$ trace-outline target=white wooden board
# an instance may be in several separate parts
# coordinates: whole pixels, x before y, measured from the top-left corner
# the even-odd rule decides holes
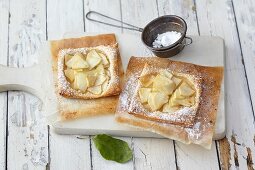
[[[43,60],[39,61],[39,65],[32,68],[27,72],[24,70],[16,70],[20,75],[15,79],[11,79],[15,73],[15,69],[11,71],[9,69],[1,68],[0,75],[4,71],[5,73],[10,72],[3,75],[8,75],[6,79],[0,81],[0,91],[7,90],[8,88],[15,89],[19,89],[27,91],[37,95],[44,101],[44,109],[50,121],[50,122],[56,133],[63,134],[92,135],[100,133],[105,133],[117,136],[149,137],[162,138],[162,136],[152,133],[118,124],[114,119],[114,114],[105,116],[86,118],[70,121],[58,121],[56,109],[56,96],[54,94],[52,79],[50,71],[50,57],[48,44],[46,45],[40,54],[49,57],[39,57]],[[213,66],[224,66],[224,43],[222,39],[218,37],[209,37],[205,36],[201,37],[197,36],[193,36],[193,44],[186,47],[180,54],[170,59],[189,62],[202,65]],[[137,36],[126,34],[116,34],[119,43],[121,56],[123,61],[124,69],[126,68],[130,56],[141,56],[144,52],[139,49],[139,45],[136,45],[142,43],[139,36]],[[223,84],[220,98],[218,116],[217,118],[214,139],[222,139],[225,135],[224,87]],[[67,34],[66,37],[77,37],[87,35],[88,33],[80,33],[76,34]],[[37,79],[41,76],[46,77],[50,77],[43,82]],[[31,75],[29,80],[26,78],[27,74]],[[92,35],[92,32],[88,34]]]

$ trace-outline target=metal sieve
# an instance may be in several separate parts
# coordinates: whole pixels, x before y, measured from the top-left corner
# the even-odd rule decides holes
[[[144,27],[144,29],[130,24],[111,17],[105,15],[95,11],[90,11],[86,14],[86,18],[91,21],[111,26],[135,31],[141,32],[141,39],[144,45],[157,56],[159,57],[168,58],[166,57],[171,57],[177,54],[186,46],[191,44],[192,43],[192,39],[191,38],[186,36],[187,29],[187,25],[185,21],[185,20],[178,16],[174,15],[167,15],[159,17],[153,20]],[[155,49],[152,45],[153,41],[156,39],[158,34],[162,34],[168,31],[176,31],[181,33],[181,37],[174,43],[166,47],[156,48]],[[92,14],[112,20],[120,23],[123,25],[118,25],[112,24],[95,19],[92,19],[91,16]],[[186,43],[186,39],[190,40],[188,41],[190,42]]]

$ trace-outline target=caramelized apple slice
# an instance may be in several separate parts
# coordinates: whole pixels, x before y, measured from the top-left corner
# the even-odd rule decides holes
[[[102,88],[100,84],[99,86],[97,86],[89,87],[88,90],[90,92],[93,94],[96,94],[97,95],[102,93]]]
[[[87,81],[88,87],[94,86],[95,83],[97,79],[97,76],[93,75],[87,75]]]
[[[108,78],[102,85],[102,91],[105,92],[107,90],[109,81],[108,82]]]
[[[74,75],[74,70],[67,68],[69,69],[64,70],[65,76],[68,78],[69,82],[73,82],[75,77],[74,78],[75,73]]]
[[[192,105],[196,104],[195,103],[195,96],[191,96],[189,99],[189,103]]]
[[[192,106],[191,100],[188,99],[190,98],[187,98],[183,99],[179,99],[175,102],[178,102],[180,105],[188,107]]]
[[[107,80],[107,76],[105,75],[98,75],[98,76],[95,82],[95,86],[101,85]]]
[[[182,81],[182,79],[178,78],[174,76],[173,75],[172,79],[176,85],[177,87]]]
[[[171,80],[168,78],[166,78],[166,77],[159,74],[155,77],[155,78],[153,82],[153,91],[160,91],[166,94],[167,95],[171,95],[175,89],[175,83]]]
[[[142,76],[139,78],[139,80],[140,82],[143,87],[150,87],[153,83],[153,79],[154,81],[155,76],[151,74],[147,74]]]
[[[168,72],[170,71],[164,70],[162,70],[161,69],[160,74],[170,79],[173,77],[172,73]]]
[[[163,105],[163,110],[161,111],[169,113],[173,113],[179,109],[179,107],[173,107],[169,105],[171,104],[167,103]]]
[[[66,54],[64,58],[64,62],[67,63],[73,56],[69,54]]]
[[[179,88],[180,92],[181,95],[184,96],[190,96],[194,94],[196,92],[185,82],[183,82],[180,86]]]
[[[90,70],[91,69],[95,67],[100,63],[102,59],[101,58],[95,50],[91,50],[87,55],[86,61],[88,62]]]
[[[75,69],[74,71],[73,69],[74,75],[74,76],[79,73],[86,73],[82,71],[84,70],[82,69]]]
[[[99,64],[95,70],[95,71],[98,75],[102,75],[105,74],[105,70],[102,64]]]
[[[172,97],[174,97],[176,99],[185,99],[185,96],[182,96],[180,93],[180,88],[176,89],[176,90],[173,95]]]
[[[77,53],[66,63],[67,67],[74,69],[79,69],[88,68],[89,66],[88,64],[84,59],[83,55],[81,53]]]
[[[109,64],[109,62],[105,54],[101,53],[98,53],[99,55],[102,59],[102,63],[106,68]]]
[[[74,73],[80,72],[84,71],[82,70],[84,69],[72,69],[76,72]]]
[[[85,73],[79,72],[81,73],[77,73],[75,76],[74,83],[74,88],[78,90],[80,90],[84,92],[85,92],[88,86],[87,82],[87,78]]]
[[[172,95],[169,101],[169,105],[172,107],[179,106],[180,104],[176,101],[179,99],[175,99],[177,98],[173,96]]]
[[[86,75],[97,76],[98,74],[94,68],[93,70],[85,71],[84,71]]]
[[[110,71],[109,70],[105,70],[106,75],[109,77],[110,77]]]
[[[151,92],[148,97],[148,103],[152,111],[155,111],[161,108],[164,104],[168,102],[168,98],[170,98],[165,94],[161,92]]]
[[[139,96],[142,103],[146,103],[148,101],[148,97],[151,91],[151,88],[140,88],[139,91]]]
[[[176,106],[180,105],[184,106],[189,107],[193,105],[194,105],[195,101],[194,102],[194,97],[187,97],[183,99],[173,98],[170,99],[170,100],[172,103],[171,107],[172,106]]]

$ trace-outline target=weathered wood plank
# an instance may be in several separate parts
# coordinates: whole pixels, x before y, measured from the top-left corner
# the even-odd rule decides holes
[[[220,157],[223,170],[229,167],[242,169],[253,168],[253,164],[251,160],[253,159],[255,154],[254,141],[254,118],[246,80],[244,66],[242,63],[241,51],[239,42],[232,2],[228,0],[220,1],[207,1],[199,0],[196,2],[197,6],[197,11],[200,31],[201,35],[215,35],[220,36],[225,39],[226,53],[226,68],[225,66],[226,75],[225,79],[226,85],[226,95],[227,133],[227,139],[219,143],[220,149]],[[231,150],[228,152],[228,148]]]
[[[254,61],[255,51],[254,47],[255,45],[255,19],[254,21],[255,15],[255,1],[253,0],[233,0],[233,5],[235,10],[236,18],[240,40],[242,51],[243,61],[245,65],[246,71],[247,76],[250,89],[250,93],[252,101],[253,107],[253,111],[255,107],[255,89],[254,91],[255,83],[255,76],[254,78],[255,72],[255,59]]]
[[[126,1],[121,1],[122,15],[122,20],[127,23],[134,25],[141,28],[145,27],[150,21],[158,17],[157,2],[152,0],[147,1],[137,0],[139,1],[124,0]],[[141,43],[138,44],[138,45],[141,50],[141,52],[137,55],[142,56],[149,56],[153,54]],[[136,35],[140,37],[141,35],[142,34],[136,31],[124,30],[123,31],[124,33],[128,33]]]
[[[96,11],[114,18],[121,20],[121,16],[120,1],[118,0],[111,0],[113,1],[105,0],[84,0],[84,14],[85,16],[87,12],[92,11]],[[108,32],[106,33],[113,32],[121,32],[121,29],[106,25],[93,22],[90,21],[85,18],[85,31],[88,32]],[[92,14],[93,19],[101,20],[102,21],[113,24],[120,25],[120,23],[103,18],[99,16],[93,15]]]
[[[121,20],[121,16],[120,1],[118,0],[85,0],[84,3],[85,15],[88,11],[93,10],[102,13],[115,18]],[[112,170],[117,169],[115,170],[123,169],[121,170],[129,169],[133,169],[133,165],[132,161],[127,162],[129,163],[121,164],[110,161],[104,160],[100,154],[97,150],[92,142],[91,146],[91,150],[93,169],[96,170],[101,170],[106,169],[106,170],[110,169]],[[115,28],[113,27],[100,24],[91,22],[86,19],[85,22],[85,28],[86,32],[121,32],[121,29]],[[127,137],[117,137],[127,142],[128,142],[129,146],[131,145],[131,138]],[[109,23],[118,24],[117,22],[107,20],[103,20]],[[92,17],[98,19],[103,19],[96,17]],[[106,8],[103,7],[108,7]]]
[[[176,169],[174,148],[173,141],[165,139],[159,139],[137,138],[133,138],[134,154],[134,168],[137,169]],[[130,1],[124,0],[126,1],[121,1],[122,13],[122,19],[123,21],[143,28],[150,21],[158,16],[157,4],[156,1],[150,0],[145,1],[139,0],[134,1],[128,0]],[[141,55],[146,56],[151,54],[141,43]],[[141,34],[133,31],[122,30],[125,33],[136,34],[138,37]]]
[[[218,160],[215,143],[213,143],[212,148],[210,151],[206,150],[198,146],[192,145],[186,145],[179,142],[175,142],[176,155],[177,159],[178,168],[181,169],[188,169],[191,167],[195,169],[218,169],[219,165],[218,164]],[[188,28],[187,33],[187,34],[194,35],[198,35],[199,33],[197,25],[196,11],[195,5],[193,0],[181,1],[177,1],[159,0],[158,3],[159,15],[167,15],[171,14],[180,16],[186,20]]]
[[[81,0],[75,0],[71,1],[65,0],[48,0],[47,3],[47,31],[48,39],[50,40],[57,39],[61,39],[65,33],[76,32],[82,32],[84,31],[83,12],[83,1]]]
[[[186,145],[179,142],[176,142],[175,149],[176,147],[176,151],[177,165],[179,169],[188,169],[192,167],[193,168],[199,170],[209,169],[214,170],[219,169],[218,159],[217,154],[217,149],[214,142],[212,145],[212,146],[211,150],[207,150],[199,146],[195,145]]]
[[[174,152],[173,141],[168,139],[164,139],[146,138],[135,138],[133,139],[134,153],[135,157],[134,162],[135,167],[139,170],[148,169],[154,169],[158,170],[167,169],[175,169],[176,165],[175,161],[176,161]]]
[[[198,35],[198,31],[196,13],[196,9],[193,0],[180,1],[170,0],[158,0],[158,4],[159,16],[166,15],[177,15],[183,18],[186,22],[188,27],[187,32],[188,35]]]
[[[73,169],[77,170],[82,169],[90,169],[91,165],[90,160],[90,143],[89,138],[79,139],[74,136],[63,136],[55,134],[52,129],[50,132],[50,138],[49,144],[50,142],[50,169],[60,169],[65,170]],[[71,1],[65,0],[66,1],[60,0],[52,0],[47,2],[47,31],[49,40],[55,39],[59,39],[63,38],[63,34],[66,32],[84,32],[83,11],[83,0],[75,0]]]
[[[44,121],[42,113],[40,112],[41,102],[35,97],[23,92],[9,92],[8,99],[8,142],[7,165],[7,169],[45,169],[48,159],[48,148],[47,138],[48,140],[47,127]],[[45,39],[45,1],[19,0],[21,1],[10,1],[10,12],[9,35],[9,66],[22,67],[31,65],[35,63],[37,59],[35,55],[40,46],[41,42]]]
[[[90,156],[89,137],[87,137],[77,138],[76,136],[56,135],[51,129],[49,138],[50,140],[50,169],[57,170],[59,169],[64,170],[72,170],[70,169],[79,170],[84,170],[91,169]]]
[[[3,0],[5,1],[0,1],[0,18],[1,22],[0,27],[0,38],[1,36],[0,43],[0,64],[7,65],[8,47],[8,31],[9,11],[9,4],[8,0]],[[6,124],[7,116],[7,94],[6,92],[4,93],[0,93],[0,153],[2,153],[0,156],[0,169],[5,169],[6,165],[6,157],[5,159],[6,153],[6,135],[7,137],[6,129],[7,131],[6,127],[7,123]]]

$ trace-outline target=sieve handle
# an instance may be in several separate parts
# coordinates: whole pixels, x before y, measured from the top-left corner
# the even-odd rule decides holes
[[[95,11],[90,11],[86,14],[86,18],[91,21],[107,25],[119,28],[130,30],[139,31],[137,32],[142,32],[143,30],[142,28],[132,25],[117,19],[110,17]],[[124,25],[126,25],[126,26],[118,25],[112,24],[105,22],[95,19],[92,18],[91,15],[97,16],[96,15],[101,17],[103,18],[107,18],[107,19],[115,21],[120,23]],[[125,27],[128,26],[130,27]]]
[[[188,46],[188,45],[192,44],[193,41],[191,37],[185,36],[186,37],[184,38],[189,40],[188,44],[186,41],[184,45],[184,46]]]

